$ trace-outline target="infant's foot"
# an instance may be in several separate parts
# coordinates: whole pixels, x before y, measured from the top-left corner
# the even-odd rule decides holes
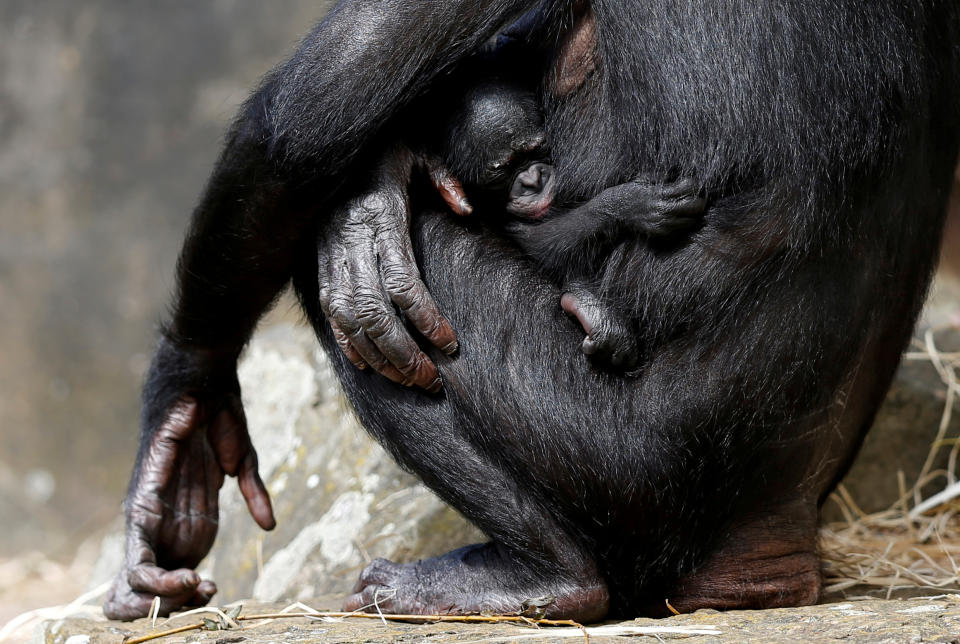
[[[603,197],[628,207],[616,209],[618,222],[623,226],[635,230],[649,238],[663,238],[691,232],[701,226],[706,208],[706,199],[701,195],[700,184],[692,178],[682,178],[672,182],[655,181],[646,177],[639,177],[629,182],[611,187],[602,193]]]
[[[629,321],[611,306],[604,305],[590,290],[579,284],[570,284],[561,298],[561,308],[579,321],[587,335],[581,345],[581,351],[597,364],[618,371],[630,371],[636,367],[639,359],[639,350],[635,334],[631,331]]]

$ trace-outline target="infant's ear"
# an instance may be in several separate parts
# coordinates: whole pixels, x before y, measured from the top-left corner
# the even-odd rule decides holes
[[[435,158],[428,158],[425,163],[431,182],[454,213],[460,216],[466,216],[472,214],[472,208],[467,199],[461,183],[442,162]]]

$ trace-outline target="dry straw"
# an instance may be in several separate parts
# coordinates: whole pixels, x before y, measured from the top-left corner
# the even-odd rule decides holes
[[[957,376],[960,352],[942,352],[936,347],[936,330],[927,330],[922,340],[915,340],[904,360],[928,361],[936,370],[944,385],[944,404],[937,433],[919,475],[908,489],[903,472],[897,472],[900,495],[894,504],[885,511],[869,514],[861,510],[842,484],[831,497],[839,506],[846,521],[823,526],[821,530],[821,548],[824,565],[825,590],[829,593],[842,593],[846,596],[864,595],[892,597],[931,591],[954,591],[960,589],[960,520],[957,515],[960,504],[960,483],[957,471],[960,437],[947,435],[960,387]],[[932,469],[946,450],[946,469]],[[942,490],[924,499],[923,491],[932,489]]]

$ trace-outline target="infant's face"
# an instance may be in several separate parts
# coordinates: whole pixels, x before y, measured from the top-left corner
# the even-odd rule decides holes
[[[486,146],[475,146],[485,151],[478,183],[479,187],[498,199],[505,199],[505,209],[510,215],[530,219],[538,219],[546,214],[552,203],[556,187],[556,177],[553,165],[549,162],[549,152],[542,123],[538,115],[515,109],[509,112],[501,111],[495,125],[491,122],[485,132]]]
[[[477,187],[496,200],[505,200],[505,209],[511,215],[528,219],[540,219],[546,214],[552,203],[556,187],[556,177],[554,168],[550,161],[543,131],[532,129],[520,136],[516,136],[517,128],[510,137],[499,137],[499,145],[496,136],[489,136],[488,155],[484,160]]]
[[[557,183],[554,169],[550,161],[543,119],[534,93],[526,88],[493,81],[479,84],[465,95],[463,105],[455,116],[448,147],[448,156],[469,192],[476,191],[471,197],[490,201],[496,207],[503,207],[510,215],[530,219],[542,218],[551,207]]]

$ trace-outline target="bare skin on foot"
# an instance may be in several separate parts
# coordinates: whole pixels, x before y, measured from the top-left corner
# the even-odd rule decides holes
[[[401,565],[381,558],[374,560],[362,572],[352,594],[345,601],[344,610],[418,615],[525,614],[541,617],[571,619],[588,622],[601,620],[608,612],[609,598],[605,584],[595,576],[570,579],[537,580],[495,543],[469,545],[438,557]]]

